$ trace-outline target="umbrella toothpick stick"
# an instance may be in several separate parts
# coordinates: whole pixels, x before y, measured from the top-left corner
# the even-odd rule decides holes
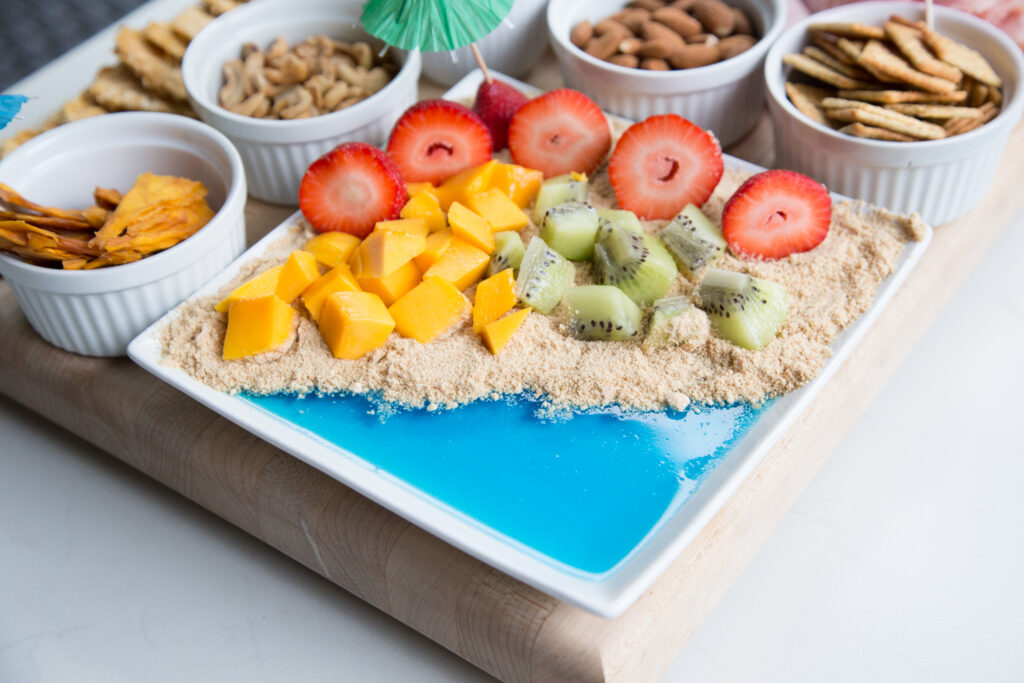
[[[475,59],[483,74],[485,82],[490,83],[492,82],[492,78],[480,52],[475,42],[470,44],[470,48]]]

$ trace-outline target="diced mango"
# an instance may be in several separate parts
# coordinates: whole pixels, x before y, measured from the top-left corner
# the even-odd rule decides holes
[[[512,164],[498,164],[493,170],[489,187],[500,189],[521,209],[527,208],[534,199],[544,179],[543,172]]]
[[[445,228],[447,224],[444,212],[441,207],[436,194],[424,192],[410,198],[400,212],[401,218],[420,218],[426,221],[429,232],[436,232]]]
[[[419,255],[414,258],[414,260],[421,270],[425,271],[435,264],[447,249],[454,239],[454,234],[451,229],[446,228],[438,232],[433,233],[427,237],[424,251]]]
[[[230,306],[222,356],[227,361],[266,352],[275,349],[288,339],[292,331],[292,323],[296,312],[292,307],[278,296],[272,294],[260,297],[235,300]]]
[[[435,200],[437,197],[437,188],[431,182],[415,182],[406,184],[407,193],[410,198],[420,194],[426,193],[434,196]]]
[[[492,253],[494,249],[494,239],[489,225],[482,217],[459,202],[453,202],[448,212],[448,220],[451,227],[456,236],[475,246],[488,254]]]
[[[353,273],[358,277],[379,278],[390,274],[420,254],[425,248],[425,237],[420,235],[412,235],[400,232],[387,230],[379,231],[374,230],[364,239],[350,261]]]
[[[481,336],[492,354],[498,354],[521,325],[530,312],[530,308],[524,308],[492,322],[484,326]]]
[[[437,277],[431,277],[426,279],[394,303],[388,310],[394,320],[396,330],[402,335],[416,340],[422,343],[429,343],[464,317],[470,311],[470,304],[467,298],[450,282]]]
[[[420,236],[425,238],[429,233],[428,224],[426,220],[422,218],[409,218],[403,217],[402,219],[382,221],[375,224],[374,230],[381,231],[394,231],[412,235]]]
[[[437,194],[442,209],[448,211],[452,202],[457,201],[466,204],[470,196],[486,189],[490,186],[492,174],[499,162],[494,159],[477,166],[463,171],[447,179],[439,186]]]
[[[513,270],[509,268],[500,272],[478,284],[472,311],[473,317],[473,331],[478,334],[482,331],[485,325],[499,318],[514,307],[517,300],[515,282]]]
[[[319,328],[322,336],[335,358],[356,359],[384,343],[394,328],[395,324],[382,300],[375,294],[367,292],[338,292],[331,295],[325,302],[319,323]]]
[[[484,273],[490,260],[489,254],[454,236],[450,245],[444,252],[439,260],[424,273],[424,278],[439,277],[452,283],[460,290],[464,290],[476,282]]]
[[[292,252],[286,261],[281,272],[275,294],[287,303],[291,303],[306,289],[321,276],[315,255],[309,251],[297,250]]]
[[[267,296],[275,293],[283,266],[281,265],[269,269],[257,275],[244,283],[231,292],[214,307],[218,312],[227,313],[232,303],[237,300]]]
[[[390,305],[421,282],[422,273],[415,261],[411,260],[386,276],[377,278],[360,277],[356,280],[363,290],[377,294],[383,300],[386,305]]]
[[[346,264],[340,264],[322,276],[308,287],[301,295],[303,303],[313,319],[318,322],[324,303],[329,296],[337,292],[346,291],[361,291],[354,275]]]
[[[333,268],[342,263],[346,263],[352,252],[360,243],[360,239],[352,234],[338,231],[317,234],[303,245],[303,250],[313,253],[318,261],[329,268]]]
[[[510,230],[520,230],[528,225],[530,221],[528,216],[501,190],[496,187],[471,196],[469,200],[469,208],[484,218],[490,227],[491,233]]]

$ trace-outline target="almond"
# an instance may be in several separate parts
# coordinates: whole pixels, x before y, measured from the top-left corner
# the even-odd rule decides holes
[[[677,42],[661,38],[653,40],[645,41],[639,49],[639,53],[642,57],[658,59],[664,59],[671,55],[678,46]]]
[[[570,41],[579,48],[583,49],[593,36],[593,28],[588,20],[583,20],[574,27],[570,34]]]
[[[717,45],[712,46],[708,45],[695,45],[685,45],[678,47],[669,58],[669,61],[673,67],[681,69],[695,68],[714,63],[719,61],[719,49]]]
[[[702,31],[701,23],[682,10],[671,7],[664,7],[652,13],[651,18],[656,21],[667,26],[684,38]]]
[[[731,8],[720,0],[698,0],[691,9],[692,14],[703,26],[707,32],[723,37],[730,35],[735,24],[735,16]]]
[[[639,58],[632,54],[617,54],[608,59],[609,62],[616,65],[631,68],[638,68],[640,63]]]
[[[641,8],[652,12],[666,5],[665,0],[633,0],[627,5],[631,8]]]
[[[598,59],[607,59],[616,53],[620,42],[620,37],[613,33],[605,33],[604,35],[591,38],[586,45],[584,49],[587,53]]]
[[[734,25],[733,30],[734,34],[754,35],[753,27],[749,17],[742,9],[734,7],[732,11],[734,15]]]
[[[603,36],[609,34],[616,36],[620,41],[633,36],[633,32],[624,25],[613,19],[607,18],[593,26],[593,31],[596,36]]]
[[[696,0],[675,0],[668,6],[679,9],[686,12],[689,12]]]
[[[719,48],[722,59],[728,59],[744,52],[754,45],[758,41],[753,36],[742,34],[737,34],[722,39],[719,43]]]
[[[663,39],[671,41],[676,45],[683,45],[684,41],[675,31],[661,23],[653,21],[648,21],[643,24],[641,28],[641,36],[647,41]]]
[[[707,33],[700,33],[693,35],[686,38],[686,42],[689,44],[714,45],[719,43],[719,38],[713,34]]]
[[[618,52],[627,55],[632,55],[637,54],[645,43],[645,41],[639,38],[634,37],[621,41],[618,47]]]
[[[626,26],[633,34],[638,34],[643,23],[651,18],[651,12],[647,10],[639,8],[627,8],[611,16],[611,18]]]
[[[643,59],[639,67],[646,70],[659,71],[669,71],[671,67],[669,65],[664,59],[653,58]]]

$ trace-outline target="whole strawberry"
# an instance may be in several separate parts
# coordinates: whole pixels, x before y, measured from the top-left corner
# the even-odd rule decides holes
[[[493,151],[497,152],[508,146],[508,128],[513,115],[528,101],[527,97],[510,85],[501,81],[492,79],[483,81],[478,88],[473,109],[489,128],[492,139]]]

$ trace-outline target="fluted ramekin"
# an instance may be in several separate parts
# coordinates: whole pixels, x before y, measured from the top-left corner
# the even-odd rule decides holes
[[[240,157],[226,137],[207,125],[178,115],[149,113],[116,113],[63,125],[20,146],[0,162],[0,181],[39,203],[67,208],[90,206],[94,187],[99,186],[127,191],[141,172],[176,175],[203,182],[208,190],[207,201],[216,214],[203,228],[177,245],[136,262],[86,271],[63,270],[34,265],[0,252],[0,273],[13,291],[29,323],[43,339],[65,350],[89,356],[123,356],[131,339],[215,275],[244,251],[246,182]]]
[[[297,192],[303,173],[312,162],[344,141],[363,141],[382,146],[400,114],[416,101],[421,62],[419,52],[410,53],[397,74],[382,90],[363,101],[340,111],[310,118],[293,120],[267,120],[239,115],[218,105],[218,93],[223,83],[222,67],[225,62],[239,58],[243,44],[251,42],[264,48],[281,35],[292,45],[317,34],[345,41],[365,40],[379,46],[379,41],[369,38],[360,25],[359,19],[363,3],[359,0],[261,0],[237,8],[213,21],[199,33],[187,48],[182,65],[184,83],[193,107],[202,119],[222,132],[235,144],[243,160],[252,197],[278,204],[297,204]]]
[[[585,19],[594,24],[622,9],[625,0],[553,0],[548,4],[547,17],[550,40],[567,85],[588,95],[606,111],[633,120],[640,120],[656,114],[675,113],[706,129],[713,131],[724,147],[735,142],[752,129],[762,116],[765,93],[762,66],[769,47],[782,32],[786,14],[786,0],[730,0],[730,4],[746,10],[761,38],[755,45],[739,55],[715,64],[692,69],[659,72],[618,66],[593,57],[571,43],[570,32],[577,23]]]
[[[773,122],[777,167],[799,171],[824,183],[832,191],[858,198],[900,213],[918,212],[926,222],[938,225],[962,216],[984,197],[993,180],[1008,137],[1024,112],[1024,61],[1020,48],[995,27],[966,13],[940,6],[934,8],[935,30],[982,53],[1003,80],[1003,106],[997,117],[974,131],[946,139],[910,142],[877,141],[850,136],[810,120],[793,106],[785,94],[785,82],[790,69],[782,64],[782,55],[798,52],[807,44],[807,26],[813,22],[840,21],[880,25],[894,13],[913,19],[923,19],[923,4],[913,2],[869,2],[839,7],[816,14],[787,29],[768,53],[764,68],[769,92],[769,111]]]

